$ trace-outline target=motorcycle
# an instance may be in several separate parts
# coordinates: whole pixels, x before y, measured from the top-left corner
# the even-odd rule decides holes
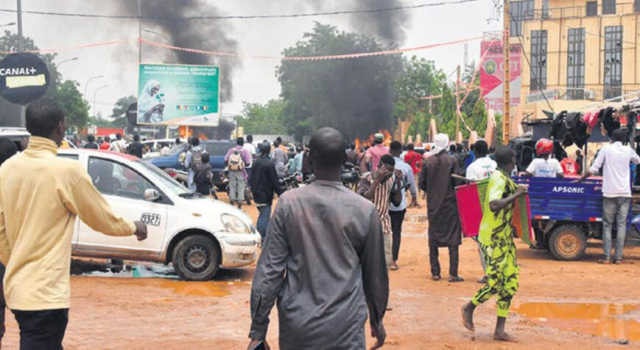
[[[303,182],[302,181],[302,174],[298,173],[294,173],[294,174],[283,177],[285,178],[279,179],[279,181],[281,186],[287,191],[300,187],[300,186]]]
[[[342,170],[341,181],[344,186],[354,191],[357,189],[357,186],[362,176],[359,167],[351,163],[348,162],[343,165]]]

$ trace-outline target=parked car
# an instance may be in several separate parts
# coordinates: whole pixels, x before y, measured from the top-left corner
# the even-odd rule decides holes
[[[172,264],[180,277],[186,280],[205,281],[214,277],[220,267],[231,268],[246,266],[256,261],[261,238],[251,220],[244,212],[224,203],[189,191],[162,171],[148,162],[132,156],[104,151],[79,149],[75,150],[59,150],[59,156],[79,161],[86,168],[96,187],[103,195],[116,213],[130,220],[140,220],[148,224],[148,238],[140,243],[134,236],[124,237],[110,237],[94,231],[78,219],[72,241],[74,256],[108,259],[122,259]]]
[[[215,186],[223,191],[226,187],[224,172],[225,167],[224,158],[228,150],[237,144],[232,141],[201,141],[200,145],[210,156],[210,163],[213,169],[214,178],[213,181]],[[185,173],[189,170],[184,165],[182,160],[189,147],[187,144],[180,144],[171,149],[168,155],[163,157],[150,157],[145,159],[161,169],[173,169]],[[179,179],[186,182],[180,175]]]
[[[155,140],[146,140],[141,143],[148,149],[148,152],[144,154],[144,158],[148,158],[161,156],[161,151],[164,147],[168,147],[170,150],[175,144],[175,139],[159,139]]]
[[[15,143],[17,148],[19,152],[23,151],[27,148],[30,136],[30,134],[25,128],[11,127],[0,127],[0,137],[8,138]]]

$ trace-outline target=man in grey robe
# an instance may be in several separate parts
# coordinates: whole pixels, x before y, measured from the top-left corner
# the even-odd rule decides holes
[[[389,297],[388,273],[385,262],[382,227],[375,205],[344,187],[340,181],[342,165],[346,159],[344,137],[332,128],[323,128],[314,133],[310,141],[310,162],[317,181],[307,186],[285,193],[278,202],[257,267],[252,285],[251,302],[252,323],[250,333],[250,349],[261,341],[265,342],[271,309],[278,298],[279,336],[280,349],[365,349],[364,326],[368,315],[373,335],[378,340],[372,349],[377,349],[384,344],[386,333],[382,322]]]

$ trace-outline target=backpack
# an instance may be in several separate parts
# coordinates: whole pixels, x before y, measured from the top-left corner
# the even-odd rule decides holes
[[[230,172],[231,171],[243,171],[245,168],[245,164],[241,156],[241,155],[240,151],[236,149],[236,150],[230,155],[228,163]]]
[[[201,149],[199,150],[192,150],[192,155],[190,165],[190,169],[195,172],[199,166],[203,164],[202,160],[202,156],[203,150]]]

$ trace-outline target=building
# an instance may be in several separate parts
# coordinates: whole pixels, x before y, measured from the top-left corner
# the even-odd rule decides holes
[[[542,117],[542,109],[549,109],[549,103],[556,112],[588,106],[603,100],[620,101],[621,97],[635,97],[640,87],[640,69],[639,30],[640,0],[625,1],[617,0],[523,0],[510,2],[511,12],[511,40],[522,44],[524,54],[522,68],[521,106],[523,113]],[[543,90],[547,99],[541,98]]]

